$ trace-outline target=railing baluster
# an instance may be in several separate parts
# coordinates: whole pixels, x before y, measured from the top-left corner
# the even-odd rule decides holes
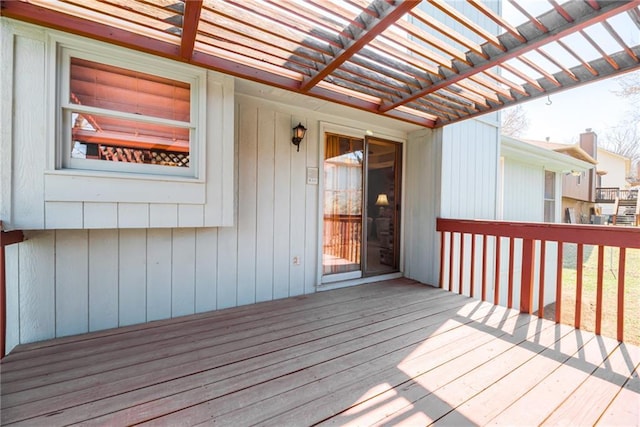
[[[582,327],[583,310],[595,313],[595,330],[598,335],[609,328],[604,312],[606,303],[604,265],[607,247],[618,248],[619,252],[617,309],[616,318],[618,340],[624,340],[625,315],[630,316],[629,311],[625,312],[625,305],[636,304],[635,298],[630,304],[625,289],[626,249],[640,250],[640,229],[631,227],[624,229],[606,226],[511,222],[483,220],[462,220],[437,218],[437,229],[441,234],[439,286],[445,287],[444,282],[449,279],[448,290],[465,294],[467,269],[469,273],[469,296],[481,293],[482,300],[511,307],[520,304],[520,311],[530,313],[535,309],[540,318],[550,315],[545,308],[546,299],[553,301],[555,296],[555,319],[557,323],[573,323],[577,329]],[[566,297],[569,304],[575,305],[574,322],[570,322],[563,311],[564,253],[564,243],[576,245],[575,266],[575,280],[572,271],[570,284],[576,293]],[[585,245],[598,246],[596,293],[585,295]],[[553,286],[553,280],[547,283],[549,268],[553,268],[553,259],[549,259],[549,244],[557,245],[555,293],[549,294],[548,286]],[[502,300],[501,271],[503,267],[508,280],[505,291],[505,301]],[[509,258],[509,266],[503,265],[502,253],[503,240],[510,247],[504,251]],[[482,266],[476,264],[476,245],[481,245]],[[520,282],[519,301],[512,301],[518,290],[513,288]],[[490,238],[495,239],[494,247],[488,248]],[[521,267],[521,276],[515,278],[516,270]],[[479,279],[475,277],[479,269],[483,270]],[[471,239],[471,246],[465,241],[468,234]],[[523,264],[515,265],[521,255]],[[486,293],[491,291],[493,286],[493,298]],[[539,274],[539,280],[534,282],[535,274]],[[482,242],[477,242],[477,236],[481,236]],[[487,259],[493,254],[495,260]],[[475,289],[477,280],[480,289]],[[515,246],[522,246],[522,251]],[[469,261],[472,266],[465,266]],[[454,276],[459,274],[458,281]]]
[[[533,276],[535,261],[534,257],[535,247],[535,242],[531,239],[523,239],[522,246],[522,264],[521,283],[520,306],[520,311],[525,313],[532,314],[533,298]]]
[[[442,290],[443,287],[444,273],[444,265],[445,243],[445,238],[446,232],[442,231],[440,233],[440,267],[439,282],[439,286]]]
[[[483,251],[482,260],[482,289],[481,291],[482,301],[486,301],[486,296],[487,264],[487,235],[482,235],[483,245],[482,253]]]
[[[626,247],[621,247],[619,254],[618,279],[618,290],[617,313],[617,337],[618,341],[623,342],[624,316],[624,295],[625,273],[626,251]]]
[[[500,236],[496,236],[495,265],[495,275],[494,300],[494,304],[499,305],[499,297],[500,275],[501,251],[501,240]]]
[[[449,270],[448,291],[452,291],[453,274],[454,256],[454,234],[452,231],[450,234],[449,259]]]
[[[583,253],[584,249],[583,244],[578,244],[577,248],[576,265],[576,293],[575,316],[575,327],[580,329],[581,321],[582,294],[583,280]]]
[[[513,236],[509,240],[509,263],[508,270],[509,268],[508,275],[508,289],[507,304],[508,308],[513,308],[513,292],[514,270],[514,252],[515,240]],[[522,261],[524,264],[524,259]]]
[[[544,315],[544,303],[545,273],[546,251],[546,240],[540,240],[540,257],[539,264],[540,262],[539,271],[539,286],[538,309],[538,317],[543,319]]]
[[[557,245],[557,262],[556,285],[556,306],[555,319],[556,323],[560,323],[561,319],[562,301],[562,287],[563,265],[563,242],[558,240]]]
[[[473,233],[471,236],[471,259],[470,282],[470,297],[474,298],[474,291],[475,283],[474,279],[475,273],[475,246],[476,234]]]
[[[598,249],[598,255],[597,278],[596,301],[595,328],[596,335],[601,335],[602,314],[603,294],[603,283],[604,261],[604,246],[599,244]]]
[[[460,233],[460,254],[459,258],[460,262],[459,269],[459,278],[458,282],[459,286],[459,294],[463,295],[464,294],[463,289],[463,284],[464,262],[464,244],[465,240],[464,233]]]

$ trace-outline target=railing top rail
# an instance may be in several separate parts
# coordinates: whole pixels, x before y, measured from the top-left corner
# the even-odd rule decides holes
[[[537,240],[556,241],[567,243],[578,243],[590,245],[599,245],[640,249],[640,227],[621,227],[598,225],[542,223],[507,221],[483,220],[473,220],[438,218],[436,229],[441,232],[457,232]]]

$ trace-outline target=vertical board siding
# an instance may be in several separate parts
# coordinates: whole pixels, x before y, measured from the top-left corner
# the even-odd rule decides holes
[[[274,178],[275,154],[275,111],[260,111],[258,117],[257,172],[256,180],[258,187],[256,203],[259,211],[256,220],[256,302],[265,301],[273,299],[273,286],[274,254],[273,250],[274,240],[274,206],[275,184]]]
[[[502,218],[506,221],[516,220],[521,221],[540,222],[544,220],[544,168],[538,166],[534,166],[512,159],[506,158],[504,162],[503,193],[503,214]]]
[[[151,229],[147,231],[147,244],[146,277],[147,283],[146,290],[147,294],[146,313],[146,317],[147,321],[151,321],[171,317],[172,309],[171,289],[172,283],[172,229]]]
[[[191,228],[185,229],[174,229],[172,240],[172,258],[171,263],[172,267],[171,308],[171,317],[186,315],[195,313],[195,251],[196,247],[195,234],[195,229]]]
[[[9,297],[19,301],[20,312],[9,313],[10,346],[82,331],[93,331],[250,303],[314,292],[318,273],[319,186],[306,183],[307,168],[321,168],[318,152],[322,136],[318,134],[319,121],[331,118],[295,115],[292,108],[241,95],[236,102],[236,142],[232,168],[236,171],[235,217],[232,226],[216,228],[178,228],[181,218],[191,207],[172,204],[120,203],[108,206],[110,223],[117,222],[117,226],[143,224],[140,228],[61,230],[30,235],[29,240],[8,251]],[[421,157],[413,163],[418,181],[407,194],[406,199],[415,213],[407,215],[422,236],[411,239],[421,256],[437,251],[437,243],[427,240],[434,234],[437,209],[432,199],[440,191],[437,184],[439,149],[430,131],[424,131],[426,137],[415,141],[415,149]],[[301,121],[309,130],[298,152],[291,143],[292,126]],[[425,258],[413,258],[412,268],[419,269],[424,281],[437,274],[437,267],[423,266]],[[85,212],[97,212],[99,205],[86,203],[79,207]],[[408,237],[414,234],[410,226],[405,232]],[[293,257],[298,257],[300,265],[293,265]],[[419,203],[411,205],[414,196],[419,198]],[[424,221],[424,215],[429,215],[430,221]]]
[[[88,277],[88,232],[84,230],[73,230],[56,235],[55,244],[55,276],[56,286],[55,290],[56,336],[63,336],[89,332],[89,309],[87,281]]]
[[[195,297],[195,311],[198,313],[217,309],[217,280],[218,258],[218,230],[210,228],[201,228],[196,230],[196,236]]]
[[[290,232],[291,203],[297,200],[291,197],[291,190],[290,186],[291,178],[291,135],[292,129],[290,125],[291,119],[289,115],[277,112],[276,114],[275,165],[274,188],[278,189],[274,196],[274,243],[273,247],[274,259],[274,277],[273,294],[274,298],[283,298],[289,296]]]
[[[475,120],[471,120],[445,127],[441,134],[442,153],[441,196],[441,216],[447,218],[464,218],[493,219],[496,214],[496,197],[499,143],[497,126]]]
[[[117,221],[120,228],[146,228],[150,226],[150,205],[145,203],[118,203],[118,217]]]
[[[103,229],[116,228],[118,227],[119,207],[117,203],[99,203],[85,202],[83,205],[83,212],[82,216],[83,220],[83,227],[89,229]]]
[[[293,144],[289,144],[289,153],[291,157],[291,179],[290,183],[292,200],[291,204],[289,252],[290,257],[289,262],[290,269],[289,278],[289,296],[294,296],[304,294],[304,281],[305,277],[304,268],[304,264],[305,244],[304,240],[305,230],[305,224],[307,215],[305,203],[306,175],[306,152],[310,145],[301,143],[299,152],[294,148]],[[290,119],[290,127],[291,129],[299,123],[302,123],[306,128],[310,127],[303,117],[295,116]],[[298,260],[298,264],[292,263],[295,256]],[[315,213],[310,211],[309,216]]]
[[[146,236],[146,230],[135,229],[133,230],[119,230],[119,326],[124,326],[138,323],[142,323],[146,321],[146,300],[147,296],[146,289],[147,285],[146,258],[147,247]]]
[[[305,241],[305,250],[302,262],[305,270],[304,293],[306,294],[315,292],[315,288],[317,277],[317,272],[316,267],[318,260],[318,253],[320,245],[317,241],[317,236],[319,217],[317,213],[319,209],[319,185],[307,184],[305,179],[305,191],[306,195],[305,206],[305,217],[306,223],[304,243]],[[310,125],[305,138],[306,148],[306,163],[307,167],[318,167],[318,180],[322,176],[320,171],[319,152],[319,146],[321,135],[317,135],[317,127]]]
[[[21,342],[30,342],[48,339],[55,337],[55,231],[46,231],[27,235],[27,241],[19,244],[19,282],[20,330],[19,334]]]
[[[6,342],[5,340],[6,351],[10,351],[14,347],[20,343],[20,332],[19,328],[20,322],[20,306],[19,283],[20,278],[19,263],[19,245],[10,245],[5,247],[5,256],[6,260],[5,264],[6,290]]]
[[[406,149],[404,200],[404,216],[403,233],[405,245],[404,272],[405,276],[426,283],[437,285],[439,275],[439,240],[435,230],[436,217],[439,213],[438,203],[439,197],[438,187],[440,171],[439,165],[442,152],[439,147],[438,136],[441,131],[425,131],[417,131],[410,135]]]
[[[89,235],[89,277],[88,281],[89,297],[89,330],[94,331],[117,327],[119,318],[119,291],[118,286],[119,272],[119,238],[117,230],[90,230]]]
[[[239,305],[255,302],[256,294],[255,284],[256,280],[256,225],[258,209],[257,200],[258,189],[257,176],[257,149],[258,135],[261,131],[258,121],[258,108],[254,105],[248,105],[240,104],[238,112],[238,149],[241,162],[239,166],[238,238],[238,275],[237,283],[238,289],[237,296]]]
[[[17,229],[23,228],[23,224],[36,225],[40,228],[45,227],[44,206],[44,183],[41,172],[46,168],[45,156],[35,154],[42,153],[42,143],[47,137],[47,121],[45,106],[43,99],[47,77],[45,66],[45,41],[16,34],[14,40],[13,63],[15,72],[13,76],[13,136],[13,146],[21,149],[13,149],[13,182],[15,186],[13,190],[12,214],[13,226]],[[19,70],[29,70],[21,73]],[[3,114],[10,114],[7,110]]]

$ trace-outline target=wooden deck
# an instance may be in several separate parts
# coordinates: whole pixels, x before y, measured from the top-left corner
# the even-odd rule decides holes
[[[1,362],[2,424],[45,425],[121,425],[141,423],[160,425],[209,424],[239,426],[259,424],[272,426],[301,425],[364,425],[397,424],[411,425],[526,424],[590,425],[594,423],[640,425],[640,348],[579,330],[401,279],[140,325],[20,346]]]

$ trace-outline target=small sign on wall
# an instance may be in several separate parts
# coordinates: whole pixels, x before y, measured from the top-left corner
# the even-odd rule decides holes
[[[319,168],[315,167],[308,167],[306,177],[307,175],[306,183],[309,185],[318,185],[319,175]]]

